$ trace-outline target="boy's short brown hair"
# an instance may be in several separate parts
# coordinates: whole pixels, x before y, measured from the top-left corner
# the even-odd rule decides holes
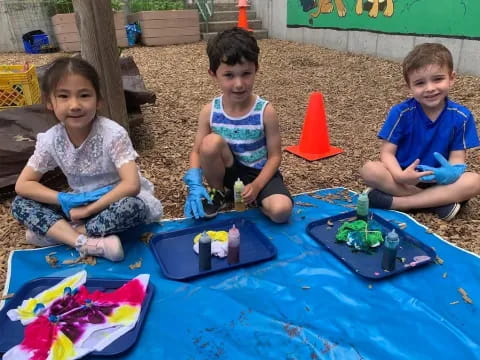
[[[246,60],[246,61],[254,63],[257,71],[258,67],[258,60],[260,51],[256,39],[251,32],[241,28],[235,27],[219,33],[213,38],[208,41],[207,48],[207,53],[209,60],[209,69],[215,74],[221,63],[224,63],[228,65],[233,65],[241,63]]]
[[[449,69],[449,73],[453,73],[453,61],[451,53],[444,45],[437,43],[424,43],[414,47],[414,49],[409,52],[402,62],[402,68],[405,81],[409,84],[409,75],[414,71],[429,65],[437,65],[442,67],[445,66]]]

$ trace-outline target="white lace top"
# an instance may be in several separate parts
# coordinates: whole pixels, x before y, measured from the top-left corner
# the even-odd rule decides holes
[[[44,133],[38,134],[34,153],[26,164],[42,174],[58,166],[65,175],[70,186],[75,193],[90,191],[109,185],[114,185],[120,182],[118,170],[121,166],[129,161],[135,160],[138,156],[125,129],[110,119],[103,117],[98,117],[94,121],[92,129],[87,138],[80,147],[76,148],[71,142],[63,125],[57,124]],[[160,219],[163,213],[162,203],[154,197],[154,185],[140,174],[141,190],[138,197],[144,201],[149,211],[148,222],[156,221]]]

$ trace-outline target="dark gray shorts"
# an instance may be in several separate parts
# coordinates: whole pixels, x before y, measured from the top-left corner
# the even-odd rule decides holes
[[[233,189],[234,183],[239,177],[245,185],[249,184],[255,180],[259,174],[261,170],[248,167],[235,160],[233,165],[230,167],[225,169],[224,181],[224,186],[229,189]],[[290,198],[293,204],[293,200],[290,193],[283,182],[283,177],[278,170],[259,193],[256,200],[258,205],[260,206],[263,199],[271,195],[278,194],[284,195]]]

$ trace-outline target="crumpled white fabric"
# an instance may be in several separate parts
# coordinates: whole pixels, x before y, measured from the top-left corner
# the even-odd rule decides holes
[[[212,255],[222,258],[226,257],[228,253],[228,242],[224,241],[212,241],[211,244],[211,251]],[[194,243],[193,248],[194,252],[198,254],[199,252],[199,243]]]

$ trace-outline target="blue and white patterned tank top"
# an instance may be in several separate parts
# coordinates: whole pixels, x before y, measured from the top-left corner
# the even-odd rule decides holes
[[[222,136],[228,144],[235,158],[242,164],[246,166],[258,169],[262,169],[267,160],[267,154],[266,139],[264,131],[263,116],[264,110],[268,102],[258,96],[254,105],[249,113],[242,117],[237,118],[228,116],[224,111],[222,103],[222,96],[215,98],[212,102],[212,108],[210,122],[212,132]]]

